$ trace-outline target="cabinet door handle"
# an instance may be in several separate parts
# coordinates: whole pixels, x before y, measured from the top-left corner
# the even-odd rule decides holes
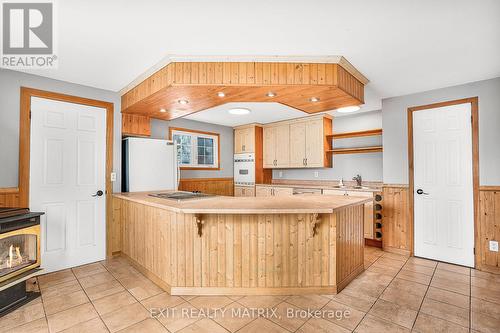
[[[305,158],[305,164],[307,167],[307,158]]]

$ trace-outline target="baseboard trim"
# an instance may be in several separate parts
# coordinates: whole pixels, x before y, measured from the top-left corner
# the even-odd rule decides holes
[[[341,291],[343,289],[353,280],[361,273],[364,271],[364,263],[363,263],[354,270],[345,278],[340,282],[337,283],[337,293]]]
[[[382,248],[382,242],[381,240],[369,239],[365,238],[365,246],[368,246]]]
[[[383,247],[383,251],[389,252],[391,253],[403,255],[408,256],[412,255],[410,250],[403,249],[399,249],[391,247]]]
[[[171,287],[171,295],[192,295],[201,296],[224,295],[296,295],[319,294],[336,294],[338,289],[337,286],[331,286],[327,287],[283,287],[279,288],[251,287],[247,288],[229,287]]]
[[[165,282],[157,276],[148,270],[133,259],[127,255],[122,252],[120,256],[128,260],[131,264],[131,265],[161,288],[170,294],[171,294],[171,286]]]

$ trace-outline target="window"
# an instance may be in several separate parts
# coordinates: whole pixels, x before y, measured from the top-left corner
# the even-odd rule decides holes
[[[172,140],[179,145],[178,158],[182,169],[208,169],[219,170],[219,134],[217,133],[204,132],[180,128],[171,128],[169,129],[171,141]]]

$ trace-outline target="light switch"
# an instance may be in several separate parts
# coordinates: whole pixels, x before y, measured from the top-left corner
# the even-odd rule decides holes
[[[499,241],[490,240],[489,243],[489,250],[494,252],[498,252],[499,251],[498,242]]]
[[[281,178],[283,177],[283,172],[281,171],[280,170],[278,174],[280,179]]]
[[[314,177],[317,178],[319,177],[319,172],[317,171],[314,172]]]
[[[117,180],[117,176],[116,172],[112,172],[110,176],[110,178],[111,182],[115,182]]]

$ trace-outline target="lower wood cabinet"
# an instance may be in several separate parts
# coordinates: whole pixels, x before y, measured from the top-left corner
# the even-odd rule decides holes
[[[375,239],[374,230],[375,230],[374,219],[374,205],[373,201],[364,205],[364,238],[369,239]],[[356,196],[369,197],[373,197],[373,193],[371,192],[354,191],[338,190],[333,190],[327,189],[329,190],[323,190],[323,195],[335,195]]]
[[[255,187],[243,186],[235,186],[234,189],[234,196],[237,197],[254,197],[255,195]]]
[[[275,196],[284,196],[293,195],[293,188],[274,186],[256,186],[256,196],[258,197]]]

